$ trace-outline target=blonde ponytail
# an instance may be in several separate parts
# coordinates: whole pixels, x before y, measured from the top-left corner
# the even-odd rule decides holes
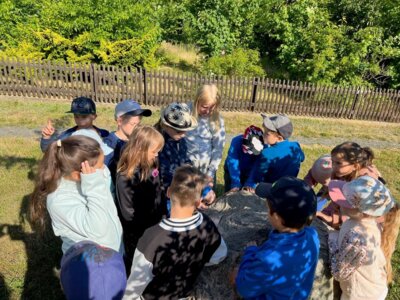
[[[399,233],[400,223],[400,207],[397,202],[394,207],[385,215],[385,220],[383,224],[383,229],[381,241],[381,247],[386,259],[387,281],[389,285],[393,279],[392,270],[391,259],[394,251],[395,251],[397,237]]]

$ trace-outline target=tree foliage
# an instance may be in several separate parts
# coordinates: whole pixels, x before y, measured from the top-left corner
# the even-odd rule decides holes
[[[61,60],[72,62],[88,62],[105,63],[121,65],[148,65],[153,66],[158,65],[154,55],[161,40],[161,31],[154,8],[148,1],[138,1],[134,3],[127,0],[61,0],[57,1],[47,0],[35,1],[36,5],[31,7],[25,4],[32,1],[8,0],[0,5],[0,10],[5,16],[9,16],[17,12],[17,27],[4,44],[3,55],[14,52],[16,56],[29,57],[29,53],[24,53],[23,49],[42,54],[39,56],[44,59]],[[12,28],[13,22],[12,18],[0,25],[0,33],[7,32]]]
[[[180,1],[164,0],[57,0],[3,0],[0,4],[0,56],[13,56],[34,59],[48,59],[72,62],[89,62],[119,65],[139,65],[154,69],[162,60],[156,54],[162,40],[193,45],[199,48],[204,58],[201,68],[205,73],[260,75],[260,56],[278,68],[277,77],[330,84],[351,85],[365,85],[396,88],[400,86],[400,0],[293,0],[184,0]]]
[[[266,74],[263,69],[260,65],[260,60],[259,53],[254,50],[239,48],[237,48],[229,54],[225,55],[214,56],[210,58],[203,64],[202,71],[203,73],[211,75],[217,75],[240,76],[262,76]]]

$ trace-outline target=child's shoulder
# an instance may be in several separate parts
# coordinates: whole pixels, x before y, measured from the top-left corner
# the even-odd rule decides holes
[[[231,141],[231,146],[234,147],[238,147],[240,146],[241,148],[243,141],[243,135],[238,135],[234,137],[233,137]]]
[[[108,130],[96,127],[97,126],[93,126],[97,131],[102,138],[103,138],[107,137],[110,134]]]
[[[303,229],[306,234],[307,235],[311,238],[312,242],[318,245],[319,247],[319,242],[320,244],[318,233],[316,228],[312,226],[307,226]]]
[[[110,132],[108,136],[104,137],[103,141],[104,141],[105,145],[106,144],[110,147],[114,149],[116,148],[117,144],[121,141],[123,141],[114,133],[116,132]]]

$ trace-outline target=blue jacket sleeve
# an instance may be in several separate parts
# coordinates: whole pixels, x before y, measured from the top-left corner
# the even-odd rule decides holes
[[[72,127],[74,128],[67,129],[67,130],[60,133],[61,134],[54,133],[51,137],[50,139],[45,139],[41,138],[40,143],[40,145],[42,152],[45,152],[51,143],[59,139],[62,140],[72,135],[73,132],[76,131],[76,127]]]
[[[235,282],[237,291],[242,298],[251,298],[256,297],[263,294],[266,294],[276,280],[277,279],[273,271],[273,267],[268,265],[268,264],[265,260],[261,259],[259,248],[255,246],[247,247],[241,263],[239,269]],[[272,253],[267,253],[263,252],[261,256],[268,256],[269,254],[273,255],[273,251],[269,251]]]
[[[242,140],[241,135],[237,137],[233,138],[229,149],[228,152],[225,164],[229,172],[230,177],[231,181],[231,184],[230,189],[238,187],[239,188],[241,187],[240,176],[241,175],[240,168],[240,153],[242,144]]]
[[[261,154],[259,155],[252,168],[248,178],[245,183],[244,186],[255,188],[257,184],[263,180],[263,176],[268,172],[270,162],[268,158],[267,151],[268,148],[263,150]]]
[[[58,136],[55,134],[53,134],[49,139],[45,139],[42,137],[41,136],[40,143],[40,147],[43,153],[44,152],[45,152],[49,146],[52,142],[56,141]]]

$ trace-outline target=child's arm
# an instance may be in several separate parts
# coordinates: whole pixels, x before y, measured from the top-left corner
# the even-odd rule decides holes
[[[110,207],[115,209],[114,200],[111,193],[109,180],[106,180],[105,170],[101,169],[96,170],[90,166],[86,160],[82,165],[81,180],[81,188],[82,194],[86,197],[87,201],[86,205],[87,211],[81,211],[82,229],[88,232],[87,236],[103,237],[105,232],[110,231],[110,213],[109,211]],[[107,176],[109,176],[108,172]]]
[[[269,160],[264,153],[265,149],[258,157],[256,161],[254,163],[248,178],[245,183],[243,187],[254,189],[256,186],[256,184],[262,181],[263,177],[268,171],[270,162]]]
[[[312,187],[316,186],[318,184],[316,180],[313,177],[311,173],[311,169],[309,169],[309,170],[305,177],[304,176],[304,181],[309,185]]]
[[[280,256],[280,254],[273,251],[263,251],[260,253],[259,248],[255,246],[251,246],[246,248],[235,282],[237,292],[244,298],[252,298],[267,293],[276,280],[277,278],[273,271],[276,267],[272,259],[270,260],[261,259],[261,257],[269,257]]]
[[[53,222],[57,224],[60,223],[73,232],[94,241],[104,237],[115,225],[119,220],[116,212],[115,205],[110,190],[109,182],[104,176],[103,170],[96,170],[95,172],[86,174],[81,173],[81,195],[85,198],[85,203],[74,195],[66,192],[66,191],[55,194],[55,200],[53,200],[54,205],[51,205],[48,209]],[[112,215],[109,211],[115,208],[115,219],[112,219]]]
[[[40,145],[42,152],[45,152],[48,147],[55,139],[55,137],[53,136],[55,133],[55,129],[52,123],[52,121],[53,120],[49,119],[45,127],[44,126],[41,132],[42,136],[40,141]]]
[[[241,188],[240,173],[240,168],[239,161],[240,155],[239,151],[242,151],[242,138],[238,139],[234,138],[228,151],[227,157],[225,163],[225,164],[229,172],[229,175],[231,180],[231,184],[230,188],[231,190],[235,188]]]
[[[215,252],[213,254],[208,263],[206,263],[206,266],[210,266],[218,264],[224,260],[226,258],[227,254],[227,246],[225,242],[221,236],[221,242],[219,246]]]
[[[348,279],[352,275],[356,269],[362,265],[365,261],[367,256],[367,251],[365,239],[361,234],[351,229],[345,236],[339,246],[338,241],[338,233],[339,232],[335,231],[329,234],[329,238],[328,242],[331,259],[331,268],[332,274],[335,279],[339,281]]]
[[[116,183],[116,194],[118,203],[122,217],[125,221],[129,222],[133,220],[135,215],[134,200],[134,193],[132,185],[132,180],[123,175],[117,174]]]
[[[220,123],[220,129],[213,134],[211,142],[212,142],[212,148],[211,152],[210,163],[207,169],[206,175],[210,176],[214,178],[219,165],[222,159],[223,147],[224,149],[225,141],[225,132],[224,121],[222,117],[221,116],[219,117]]]
[[[132,264],[131,271],[130,275],[127,281],[127,284],[123,299],[139,299],[142,294],[148,285],[154,277],[152,273],[153,268],[153,264],[147,260],[143,253],[137,248],[135,252]]]

